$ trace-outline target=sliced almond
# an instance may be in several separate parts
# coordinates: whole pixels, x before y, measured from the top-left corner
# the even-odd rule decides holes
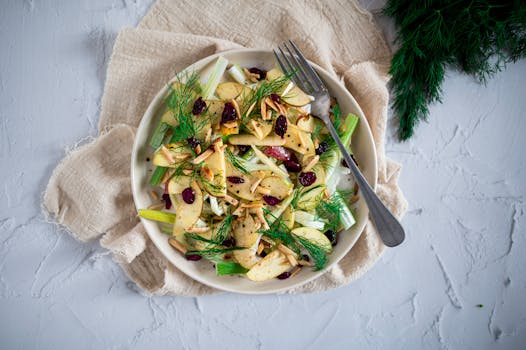
[[[241,118],[241,112],[238,104],[236,100],[234,99],[230,99],[230,102],[233,106],[235,110],[237,117],[237,118]]]
[[[292,266],[294,266],[298,265],[298,263],[296,259],[293,255],[288,254],[286,255],[287,259]]]
[[[202,145],[198,144],[195,150],[196,152],[196,154],[200,154],[202,150],[201,147],[201,146]]]
[[[250,117],[250,114],[253,110],[256,104],[256,102],[253,102],[249,107],[246,113],[247,118],[249,115]]]
[[[149,210],[159,210],[164,208],[165,206],[165,204],[161,203],[157,203],[159,204],[154,204],[148,207]]]
[[[172,154],[169,151],[163,144],[161,147],[161,151],[166,159],[171,163],[175,163],[175,159],[174,159]]]
[[[282,104],[277,104],[277,105],[280,110],[280,114],[286,115],[287,114],[287,110],[286,110],[285,106],[281,105]]]
[[[150,196],[153,201],[159,201],[160,199],[160,198],[157,192],[156,192],[152,190],[149,193]]]
[[[280,243],[278,246],[278,249],[284,253],[286,255],[296,255],[296,253],[286,246],[284,244]]]
[[[264,248],[264,244],[261,242],[260,242],[257,249],[257,252],[256,252],[258,255],[262,253],[260,252],[262,252]]]
[[[269,106],[275,111],[278,113],[280,113],[280,111],[274,102],[275,101],[273,101],[269,98],[265,98],[265,103]]]
[[[257,135],[258,138],[261,139],[263,138],[263,132],[258,125],[258,123],[253,119],[250,120],[250,121],[253,127],[254,131]]]
[[[239,203],[238,200],[232,197],[227,194],[223,197],[222,197],[225,201],[233,205],[237,205]]]
[[[264,216],[262,208],[256,208],[259,210],[256,210],[256,214],[258,218],[262,224],[266,231],[267,230],[270,228]]]
[[[188,250],[186,250],[188,249],[181,244],[183,243],[181,243],[174,238],[172,237],[171,236],[168,240],[169,244],[174,248],[184,254],[186,254]]]
[[[319,146],[319,142],[317,138],[316,138],[313,143],[314,143],[314,147],[316,150]]]
[[[315,155],[304,168],[302,171],[305,172],[307,172],[311,170],[319,161],[320,157],[319,155]]]
[[[258,217],[255,217],[254,220],[254,230],[257,231],[261,228],[261,223]],[[248,216],[248,211],[246,211],[246,212]]]
[[[201,170],[201,176],[206,179],[210,181],[213,180],[214,176],[214,174],[212,170],[208,167],[207,166],[203,166]]]
[[[312,263],[309,262],[305,260],[299,260],[298,263],[298,265],[305,266],[312,266]]]
[[[251,185],[250,190],[250,192],[253,193],[257,190],[256,189],[259,185],[263,179],[264,178],[259,178]]]
[[[264,187],[260,186],[257,186],[256,188],[256,192],[265,195],[270,195],[272,192],[273,191],[269,188]]]
[[[238,126],[236,121],[228,121],[230,122],[223,123],[223,126],[230,129],[233,128],[237,127]]]
[[[176,154],[175,157],[176,158],[179,160],[183,160],[189,158],[190,156],[191,155],[186,153],[184,154]]]
[[[243,213],[245,209],[243,206],[239,206],[233,213],[232,211],[232,215],[237,216],[241,216]]]
[[[189,169],[184,169],[182,170],[183,174],[188,176],[193,175],[194,171]]]
[[[296,266],[291,273],[289,277],[290,279],[290,277],[294,277],[296,275],[301,271],[301,267],[297,266]]]
[[[266,108],[267,106],[265,102],[265,100],[262,100],[260,104],[261,112],[261,114],[262,118],[266,120],[267,116],[267,108]]]
[[[263,207],[263,203],[259,202],[252,202],[250,203],[241,203],[241,205],[240,206],[244,208],[261,208]]]
[[[210,149],[208,149],[202,153],[197,157],[193,160],[193,164],[198,164],[204,161],[205,160],[214,153],[214,151]]]
[[[272,112],[271,110],[267,110],[267,114],[266,118],[267,120],[271,120],[272,118]]]
[[[264,236],[263,237],[262,235],[261,240],[267,243],[271,246],[275,245],[274,244],[274,241],[268,237]]]
[[[331,195],[327,187],[324,189],[324,194],[327,199],[328,199],[332,196]]]
[[[212,133],[212,129],[209,128],[205,137],[205,143],[209,143],[211,138]]]

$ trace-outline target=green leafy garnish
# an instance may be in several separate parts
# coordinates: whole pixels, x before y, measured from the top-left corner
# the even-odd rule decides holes
[[[334,194],[330,199],[320,201],[316,209],[316,215],[318,219],[323,219],[326,223],[325,227],[336,232],[340,226],[341,222],[341,218],[340,214],[343,208],[342,206],[342,202],[336,199]]]
[[[223,220],[216,231],[214,236],[213,241],[218,242],[222,244],[225,239],[229,236],[231,227],[234,219],[235,217],[234,215],[229,214]]]
[[[299,236],[293,235],[294,239],[302,245],[307,251],[309,255],[313,261],[315,270],[320,270],[324,268],[328,260],[327,254],[325,250],[321,246],[317,245],[309,240]]]
[[[394,106],[399,118],[399,135],[402,140],[408,139],[413,135],[416,124],[421,120],[425,120],[429,113],[429,104],[441,101],[441,86],[444,80],[447,66],[452,66],[476,77],[479,81],[484,83],[497,72],[503,69],[508,62],[514,62],[526,56],[526,7],[523,1],[510,1],[494,0],[450,1],[436,0],[420,1],[388,0],[384,13],[393,18],[398,28],[397,41],[400,45],[391,62],[391,85],[394,97]]]
[[[244,165],[245,160],[235,155],[227,148],[225,151],[226,157],[227,157],[227,161],[234,167],[243,173],[247,175],[251,174],[250,173],[246,168]]]
[[[283,244],[295,252],[299,254],[299,248],[298,246],[290,234],[290,230],[288,228],[281,219],[276,217],[267,209],[263,208],[264,215],[272,218],[275,220],[269,226],[269,230],[261,229],[259,231],[260,233],[272,239],[277,243],[281,243]]]
[[[245,268],[239,264],[234,262],[218,262],[220,263],[216,263],[216,272],[218,276],[236,274],[243,274],[249,271]]]

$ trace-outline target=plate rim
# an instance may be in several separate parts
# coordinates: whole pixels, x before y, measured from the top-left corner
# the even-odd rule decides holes
[[[221,291],[243,294],[272,294],[285,292],[302,286],[320,277],[347,255],[354,246],[361,236],[369,220],[364,220],[356,238],[339,258],[334,260],[328,267],[320,271],[315,271],[313,275],[292,285],[275,288],[271,290],[253,290],[247,291],[216,284],[214,281],[210,281],[198,274],[186,271],[186,268],[180,266],[173,261],[163,252],[164,248],[159,246],[155,237],[149,232],[148,228],[147,220],[140,217],[139,218],[149,238],[162,255],[172,265],[183,273],[188,277],[198,282]],[[175,74],[157,93],[151,101],[142,116],[135,133],[131,154],[131,162],[130,166],[132,194],[135,208],[137,209],[138,194],[136,192],[135,185],[137,181],[135,171],[137,163],[137,155],[140,147],[138,134],[140,130],[144,129],[147,123],[155,113],[164,96],[167,92],[169,85],[178,78]],[[378,179],[377,151],[371,129],[361,107],[354,97],[346,87],[326,70],[312,61],[307,60],[317,72],[322,72],[334,84],[342,88],[342,91],[346,96],[358,110],[358,117],[365,122],[365,130],[368,142],[372,144],[371,150],[373,183],[368,182],[374,190],[376,190]],[[200,59],[181,70],[178,74],[187,71],[200,71],[219,56],[252,53],[271,54],[274,52],[270,49],[248,48],[243,48],[218,52]],[[368,208],[366,208],[367,212],[366,216],[368,219]]]

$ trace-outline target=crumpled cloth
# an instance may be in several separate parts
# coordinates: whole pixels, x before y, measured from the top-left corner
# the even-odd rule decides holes
[[[398,218],[402,217],[407,208],[407,203],[397,183],[401,166],[385,157],[385,135],[388,105],[388,91],[386,86],[391,53],[370,14],[362,9],[353,1],[264,1],[158,0],[137,27],[122,30],[117,37],[108,66],[99,124],[100,135],[94,140],[68,153],[52,174],[43,198],[43,206],[48,215],[80,241],[99,239],[101,245],[112,252],[114,259],[140,288],[152,294],[194,296],[219,292],[193,280],[167,261],[150,240],[137,216],[131,192],[130,175],[131,150],[136,129],[147,107],[157,92],[179,71],[196,61],[214,53],[243,47],[260,48],[274,48],[286,39],[293,39],[307,57],[340,78],[362,108],[373,134],[378,157],[378,180],[377,193]],[[342,260],[319,278],[289,292],[317,292],[345,285],[363,275],[382,255],[385,248],[370,221],[356,244]]]

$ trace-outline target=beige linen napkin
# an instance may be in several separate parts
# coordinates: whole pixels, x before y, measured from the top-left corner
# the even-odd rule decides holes
[[[293,39],[308,58],[314,61],[342,80],[361,106],[370,124],[378,154],[378,193],[395,215],[401,217],[406,211],[407,203],[397,184],[400,166],[385,157],[385,134],[388,100],[388,92],[386,86],[390,52],[369,13],[363,11],[352,1],[261,1],[159,0],[151,9],[136,29],[124,29],[117,37],[108,67],[99,125],[100,135],[96,140],[69,153],[53,172],[43,199],[44,208],[59,224],[64,226],[81,242],[99,238],[101,245],[111,251],[115,259],[134,282],[149,293],[193,296],[218,292],[189,278],[168,262],[153,245],[136,216],[130,185],[130,160],[134,133],[148,105],[159,89],[179,71],[190,64],[213,53],[242,47],[273,48],[286,39]],[[309,292],[320,291],[344,285],[364,274],[381,257],[384,247],[370,222],[355,246],[339,263],[317,279],[291,292]]]

